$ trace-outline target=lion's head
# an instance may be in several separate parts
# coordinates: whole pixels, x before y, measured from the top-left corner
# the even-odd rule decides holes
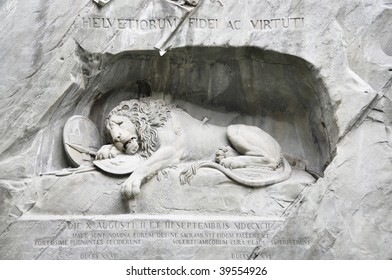
[[[125,151],[131,150],[130,154],[134,154],[140,145],[142,156],[149,157],[155,152],[159,145],[158,140],[157,128],[162,127],[170,117],[170,110],[165,104],[163,100],[157,100],[143,99],[139,100],[135,99],[130,99],[132,100],[122,102],[110,112],[106,120],[105,124],[107,131],[116,147]],[[135,128],[133,128],[122,123],[129,119]],[[135,131],[138,139],[135,139],[134,133]],[[136,146],[132,141],[138,142],[138,145]],[[118,146],[115,144],[117,143],[121,144]]]

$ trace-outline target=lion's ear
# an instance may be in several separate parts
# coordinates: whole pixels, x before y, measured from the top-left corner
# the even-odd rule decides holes
[[[126,110],[127,112],[130,108],[129,105],[123,105],[121,108],[121,110]]]

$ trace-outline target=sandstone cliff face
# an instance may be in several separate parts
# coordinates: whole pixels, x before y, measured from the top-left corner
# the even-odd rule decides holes
[[[29,1],[7,0],[0,3],[1,28],[0,33],[0,187],[0,234],[5,233],[20,217],[31,213],[50,214],[51,210],[41,206],[43,199],[61,196],[61,189],[71,184],[77,193],[78,186],[93,186],[94,176],[90,174],[71,179],[64,178],[60,183],[51,178],[39,178],[40,173],[68,167],[62,141],[62,131],[67,118],[77,114],[87,116],[96,123],[103,139],[103,120],[108,111],[121,100],[149,95],[182,105],[197,118],[207,117],[216,124],[245,123],[260,126],[278,140],[292,165],[323,176],[316,183],[305,186],[298,197],[285,193],[279,201],[289,201],[287,210],[278,214],[286,220],[270,235],[273,240],[310,239],[308,246],[287,246],[287,242],[279,246],[268,241],[258,247],[253,257],[267,256],[278,259],[392,259],[391,237],[392,219],[391,207],[392,155],[391,145],[392,99],[392,5],[387,1],[330,1],[323,3],[311,0],[273,1],[217,1],[207,0],[181,5],[181,1],[147,0],[132,1],[113,0],[101,7],[92,1]],[[104,176],[101,187],[84,196],[91,195],[80,203],[85,206],[80,212],[84,214],[119,214],[125,212],[119,193],[120,180],[116,178],[109,206],[103,211],[99,206],[104,199],[105,187],[111,180]],[[143,206],[150,211],[155,211],[152,204]],[[196,214],[198,207],[191,208]]]

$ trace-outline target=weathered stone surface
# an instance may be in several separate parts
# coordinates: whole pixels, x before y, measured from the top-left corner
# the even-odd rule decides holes
[[[391,236],[392,219],[391,206],[392,85],[391,4],[387,1],[255,1],[186,1],[197,6],[183,5],[185,1],[145,0],[135,1],[113,0],[101,7],[92,1],[28,1],[9,0],[0,2],[0,61],[0,222],[0,259],[61,258],[193,258],[352,259],[392,259]],[[291,180],[263,189],[251,190],[233,184],[222,175],[211,170],[201,170],[188,187],[178,184],[178,170],[172,170],[158,182],[156,176],[143,186],[140,199],[129,203],[123,200],[120,189],[125,177],[113,177],[96,171],[61,177],[38,174],[71,167],[63,148],[62,135],[66,120],[75,115],[83,115],[95,122],[104,143],[104,119],[109,111],[121,101],[146,96],[162,98],[168,103],[178,104],[195,118],[219,125],[242,123],[259,126],[276,138],[295,171]],[[177,246],[172,252],[173,239],[161,241],[157,250],[150,246],[156,236],[152,237],[133,253],[119,247],[117,255],[98,246],[34,245],[35,239],[56,240],[73,235],[72,231],[61,233],[65,225],[92,220],[98,215],[106,221],[154,220],[149,214],[171,216],[156,219],[176,221],[202,215],[201,222],[211,215],[220,215],[215,219],[235,219],[246,222],[247,215],[264,222],[266,218],[280,220],[257,242],[221,250],[208,250],[204,247]],[[325,175],[313,184],[305,169],[315,175]],[[130,206],[137,214],[127,214]],[[90,237],[97,232],[85,230]]]

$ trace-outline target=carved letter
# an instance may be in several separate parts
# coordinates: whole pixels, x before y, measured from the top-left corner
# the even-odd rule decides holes
[[[150,29],[157,29],[156,25],[155,20],[151,19],[150,21],[149,19]]]
[[[203,19],[199,19],[199,27],[202,28],[206,28],[207,26],[207,20]]]
[[[166,19],[168,23],[170,26],[171,27],[175,27],[176,25],[176,17],[175,19],[174,17],[172,22],[170,22],[170,19]]]
[[[195,24],[194,20],[195,22],[195,18],[189,18],[189,26],[190,28],[193,27],[194,23]]]
[[[166,24],[166,20],[164,19],[157,19],[158,23],[159,30],[160,29],[164,29]]]
[[[99,18],[93,18],[93,27],[96,28],[100,28],[101,27],[100,22],[101,24],[101,19]]]
[[[118,19],[118,25],[119,29],[125,29],[125,25],[126,23],[124,19]]]
[[[270,21],[275,23],[274,27],[277,28],[278,26],[277,27],[277,22],[281,20],[279,19],[271,19]]]
[[[264,28],[265,30],[268,25],[269,29],[273,29],[270,27],[270,20],[266,20],[262,21],[264,22]]]
[[[141,20],[140,23],[140,28],[143,30],[147,29],[148,25],[148,22],[145,20]]]
[[[289,18],[285,18],[287,19],[287,25],[285,25],[285,19],[282,19],[282,24],[284,28],[288,28],[289,26]]]
[[[102,23],[103,28],[109,28],[110,26],[110,22],[108,18],[103,18],[102,21],[103,25]]]
[[[83,16],[82,20],[83,28],[87,28],[91,27],[90,18],[84,18]]]
[[[129,19],[128,22],[129,20],[129,28],[131,29],[135,28],[133,27],[133,23],[137,24],[136,25],[136,29],[137,27],[138,22],[137,21],[133,19]]]
[[[216,19],[208,19],[208,25],[209,29],[219,28],[218,27],[218,20]]]
[[[234,25],[237,30],[241,29],[241,21],[239,20],[235,20],[234,23]]]
[[[253,28],[257,28],[256,27],[260,21],[261,20],[256,20],[255,22],[252,20],[250,20],[253,27]]]
[[[293,18],[294,22],[294,26],[297,27],[297,20],[301,21],[302,20],[303,22],[303,18]]]
[[[115,21],[115,19],[112,19],[108,18],[109,26],[112,27],[113,27],[113,25]]]

